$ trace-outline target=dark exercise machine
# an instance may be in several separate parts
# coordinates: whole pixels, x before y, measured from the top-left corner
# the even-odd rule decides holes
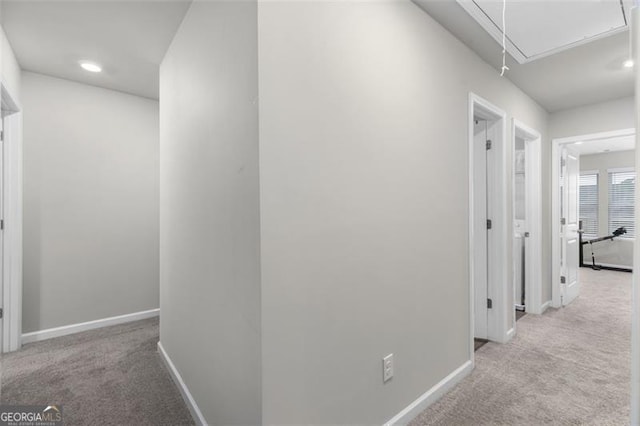
[[[599,237],[585,241],[582,240],[583,230],[581,229],[578,231],[579,235],[580,248],[579,253],[579,267],[588,267],[594,270],[602,270],[600,269],[619,271],[628,272],[632,272],[632,269],[606,266],[596,264],[594,252],[593,248],[593,244],[609,240],[613,241],[615,237],[619,237],[627,232],[624,227],[619,227],[610,235]],[[590,246],[591,252],[591,265],[584,264],[583,247],[588,244]]]

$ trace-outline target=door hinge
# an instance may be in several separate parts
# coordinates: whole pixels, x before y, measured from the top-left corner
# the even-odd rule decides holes
[[[488,219],[487,219],[486,223],[487,227],[488,230],[492,229],[492,220]]]
[[[492,299],[488,298],[487,301],[487,307],[488,309],[492,309]]]
[[[525,232],[524,235],[525,238],[529,238],[530,236],[530,232]]]
[[[2,219],[0,219],[0,230],[4,230],[4,220]]]
[[[492,147],[492,142],[491,140],[487,140],[486,143],[486,150],[490,150]]]
[[[566,225],[566,218],[561,218],[560,223],[562,225]]]
[[[561,167],[565,167],[566,165],[566,160],[563,158],[561,158]]]
[[[0,308],[0,319],[4,318],[3,317],[3,308]]]
[[[0,141],[4,141],[4,131],[2,131],[4,130],[0,131]]]
[[[565,284],[566,282],[566,278],[565,276],[561,276],[560,278],[560,282],[561,284]]]

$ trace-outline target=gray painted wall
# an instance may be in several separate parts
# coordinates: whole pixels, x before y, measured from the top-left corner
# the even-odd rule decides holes
[[[191,6],[161,66],[160,83],[161,115],[161,332],[161,342],[182,376],[209,424],[259,424],[261,420],[260,260],[258,156],[258,131],[257,2],[196,2]]]
[[[549,115],[549,134],[551,138],[555,138],[568,137],[623,129],[634,128],[635,124],[634,110],[635,111],[633,96],[612,101],[600,103],[554,113]]]
[[[22,75],[22,100],[24,108],[24,251],[23,331],[28,332],[146,310],[158,307],[158,227],[159,167],[158,102],[28,72]]]
[[[584,155],[580,157],[580,167],[581,171],[599,171],[598,194],[599,199],[598,220],[599,236],[609,235],[608,222],[608,169],[620,168],[635,167],[635,151],[621,151],[590,155]],[[594,252],[597,263],[608,264],[622,266],[631,268],[633,265],[633,249],[634,239],[626,238],[618,238],[613,241],[607,241],[598,243],[593,245]],[[584,263],[590,263],[591,259],[591,248],[587,244],[584,248]]]
[[[264,424],[382,424],[469,359],[468,198],[468,94],[472,90],[508,112],[508,141],[512,116],[547,135],[547,113],[411,2],[262,2],[259,9],[261,234],[262,248],[263,419]],[[395,378],[383,385],[380,360],[389,353],[395,353]],[[549,188],[549,170],[546,161],[543,172],[545,188]],[[544,143],[543,159],[549,157],[549,145]],[[545,196],[542,211],[549,212],[549,201]]]

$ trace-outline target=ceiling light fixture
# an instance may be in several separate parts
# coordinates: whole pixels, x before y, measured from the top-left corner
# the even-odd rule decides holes
[[[95,73],[98,73],[102,71],[102,67],[99,65],[93,62],[85,61],[80,61],[79,63],[82,68],[87,71]]]
[[[634,61],[631,59],[629,59],[624,61],[623,66],[626,68],[633,68],[634,64]]]
[[[575,145],[581,145],[584,143],[581,141],[577,142],[575,142]]]

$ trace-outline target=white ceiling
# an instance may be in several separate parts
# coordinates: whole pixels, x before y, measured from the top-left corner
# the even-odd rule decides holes
[[[615,137],[606,139],[586,141],[582,143],[576,143],[572,144],[573,148],[581,155],[585,155],[598,154],[607,152],[626,151],[630,151],[635,149],[635,136],[626,136],[622,137]],[[633,156],[635,154],[629,154]]]
[[[2,0],[2,11],[1,22],[21,66],[24,70],[31,71],[116,90],[154,99],[158,99],[159,65],[190,4],[190,0],[147,1],[143,0],[113,1],[86,0],[82,1],[34,0]],[[86,72],[79,67],[78,61],[83,59],[97,62],[103,66],[103,72],[96,74]]]
[[[23,69],[156,99],[158,98],[158,67],[192,0],[134,0],[122,1],[100,0],[2,0],[1,22]],[[630,52],[627,31],[525,64],[519,64],[509,56],[507,77],[550,112],[559,110],[633,95],[633,71],[620,66]],[[501,67],[501,46],[454,0],[413,0],[421,7],[486,61],[497,69]],[[546,20],[532,19],[519,22],[519,32],[535,40],[546,28]],[[558,6],[569,2],[574,10],[589,2],[573,0],[542,1],[549,15],[554,15]],[[103,64],[104,73],[90,74],[80,68],[77,62],[82,59],[92,60]],[[540,3],[539,0],[508,0],[519,3]],[[580,23],[567,19],[567,26],[575,26]],[[600,0],[606,2],[619,0]]]
[[[634,95],[634,70],[622,67],[622,63],[629,57],[629,31],[623,31],[531,62],[520,64],[508,54],[507,61],[508,66],[507,77],[548,111],[551,112]],[[419,6],[499,72],[502,62],[502,48],[494,38],[454,0],[412,0]],[[566,4],[570,4],[574,11],[581,8],[589,1],[565,0],[548,1],[530,0],[508,0],[508,6],[514,3],[533,3],[542,4],[549,16],[561,13],[558,9],[562,8],[567,27],[581,26],[579,13],[567,14]],[[519,20],[517,30],[523,40],[530,40],[532,52],[536,50],[537,42],[532,42],[547,30],[547,18],[539,13],[528,18]],[[510,34],[510,24],[507,20],[507,35]],[[540,44],[542,49],[548,49],[549,45]],[[619,0],[601,0],[606,3]]]

